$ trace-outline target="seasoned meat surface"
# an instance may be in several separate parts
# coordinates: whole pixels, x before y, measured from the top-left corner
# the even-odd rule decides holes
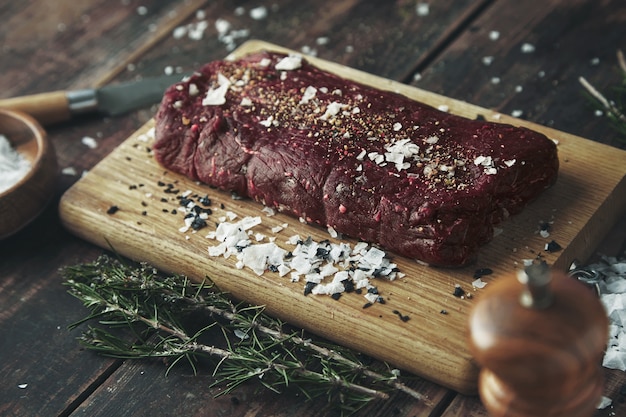
[[[543,135],[525,128],[464,118],[444,112],[396,93],[377,89],[344,79],[315,67],[299,56],[260,51],[236,61],[215,61],[206,65],[188,79],[167,89],[156,117],[156,139],[153,149],[157,161],[167,168],[199,181],[236,193],[323,227],[331,227],[344,235],[370,242],[401,255],[438,266],[459,266],[472,262],[481,246],[491,240],[494,226],[510,214],[515,214],[556,180],[559,162],[555,143]]]

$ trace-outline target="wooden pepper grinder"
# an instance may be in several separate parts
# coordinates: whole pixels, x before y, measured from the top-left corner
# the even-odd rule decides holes
[[[480,296],[470,314],[470,350],[482,369],[479,378],[479,392],[484,405],[492,417],[588,417],[593,414],[602,396],[604,383],[601,361],[608,338],[608,319],[599,299],[586,285],[562,272],[552,270],[546,263],[534,264],[519,272],[517,279],[503,279],[490,284]]]

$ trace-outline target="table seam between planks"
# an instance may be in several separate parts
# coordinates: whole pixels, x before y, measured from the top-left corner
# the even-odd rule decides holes
[[[448,47],[452,44],[467,31],[476,20],[493,4],[495,0],[481,0],[478,4],[471,7],[464,13],[446,30],[442,34],[434,43],[431,47],[426,50],[421,56],[417,57],[414,66],[404,75],[399,77],[398,81],[410,85],[415,75],[424,71],[432,65],[440,56],[444,54]]]

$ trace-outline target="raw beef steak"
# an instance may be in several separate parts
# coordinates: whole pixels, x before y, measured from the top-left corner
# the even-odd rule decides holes
[[[338,77],[315,67],[299,56],[260,52],[236,61],[217,61],[208,64],[188,79],[168,88],[156,117],[156,139],[153,149],[157,160],[165,167],[199,181],[255,199],[263,204],[349,236],[370,242],[401,255],[438,266],[460,266],[474,260],[479,247],[492,239],[494,224],[517,212],[556,180],[559,162],[555,143],[541,134],[527,129],[455,116],[391,92],[379,90]]]

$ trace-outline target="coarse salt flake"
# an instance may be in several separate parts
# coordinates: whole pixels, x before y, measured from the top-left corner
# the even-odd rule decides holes
[[[510,160],[505,160],[504,163],[507,167],[511,167],[516,164],[516,159],[512,159]]]
[[[267,17],[268,13],[268,9],[264,6],[260,6],[252,9],[250,9],[249,13],[251,18],[255,20],[261,20]]]
[[[491,56],[483,56],[481,60],[484,65],[488,66],[492,64],[494,58]]]
[[[316,88],[312,86],[307,86],[299,103],[300,104],[306,104],[310,102],[316,96],[317,90]]]
[[[334,117],[339,114],[341,110],[347,107],[347,106],[348,105],[337,102],[333,102],[329,103],[324,114],[319,118],[322,120],[328,120],[333,117]]]
[[[93,137],[85,136],[81,139],[81,143],[91,149],[95,149],[98,145],[97,141]]]
[[[429,5],[430,4],[423,2],[421,2],[416,5],[416,12],[418,16],[423,17],[429,15],[430,10]]]
[[[201,104],[205,106],[222,105],[226,103],[226,95],[229,89],[231,84],[229,79],[222,74],[218,73],[218,88],[209,88]]]
[[[484,288],[487,284],[486,282],[482,281],[482,279],[480,278],[478,278],[472,282],[472,286],[475,288],[480,289]]]
[[[494,41],[498,40],[500,36],[500,32],[496,30],[491,30],[488,35],[490,40]]]
[[[275,66],[275,69],[281,71],[286,71],[295,70],[300,68],[302,64],[302,56],[295,54],[291,54],[281,59]]]
[[[70,166],[71,167],[66,167],[61,170],[62,174],[65,175],[73,176],[77,175],[77,172],[75,168]]]

